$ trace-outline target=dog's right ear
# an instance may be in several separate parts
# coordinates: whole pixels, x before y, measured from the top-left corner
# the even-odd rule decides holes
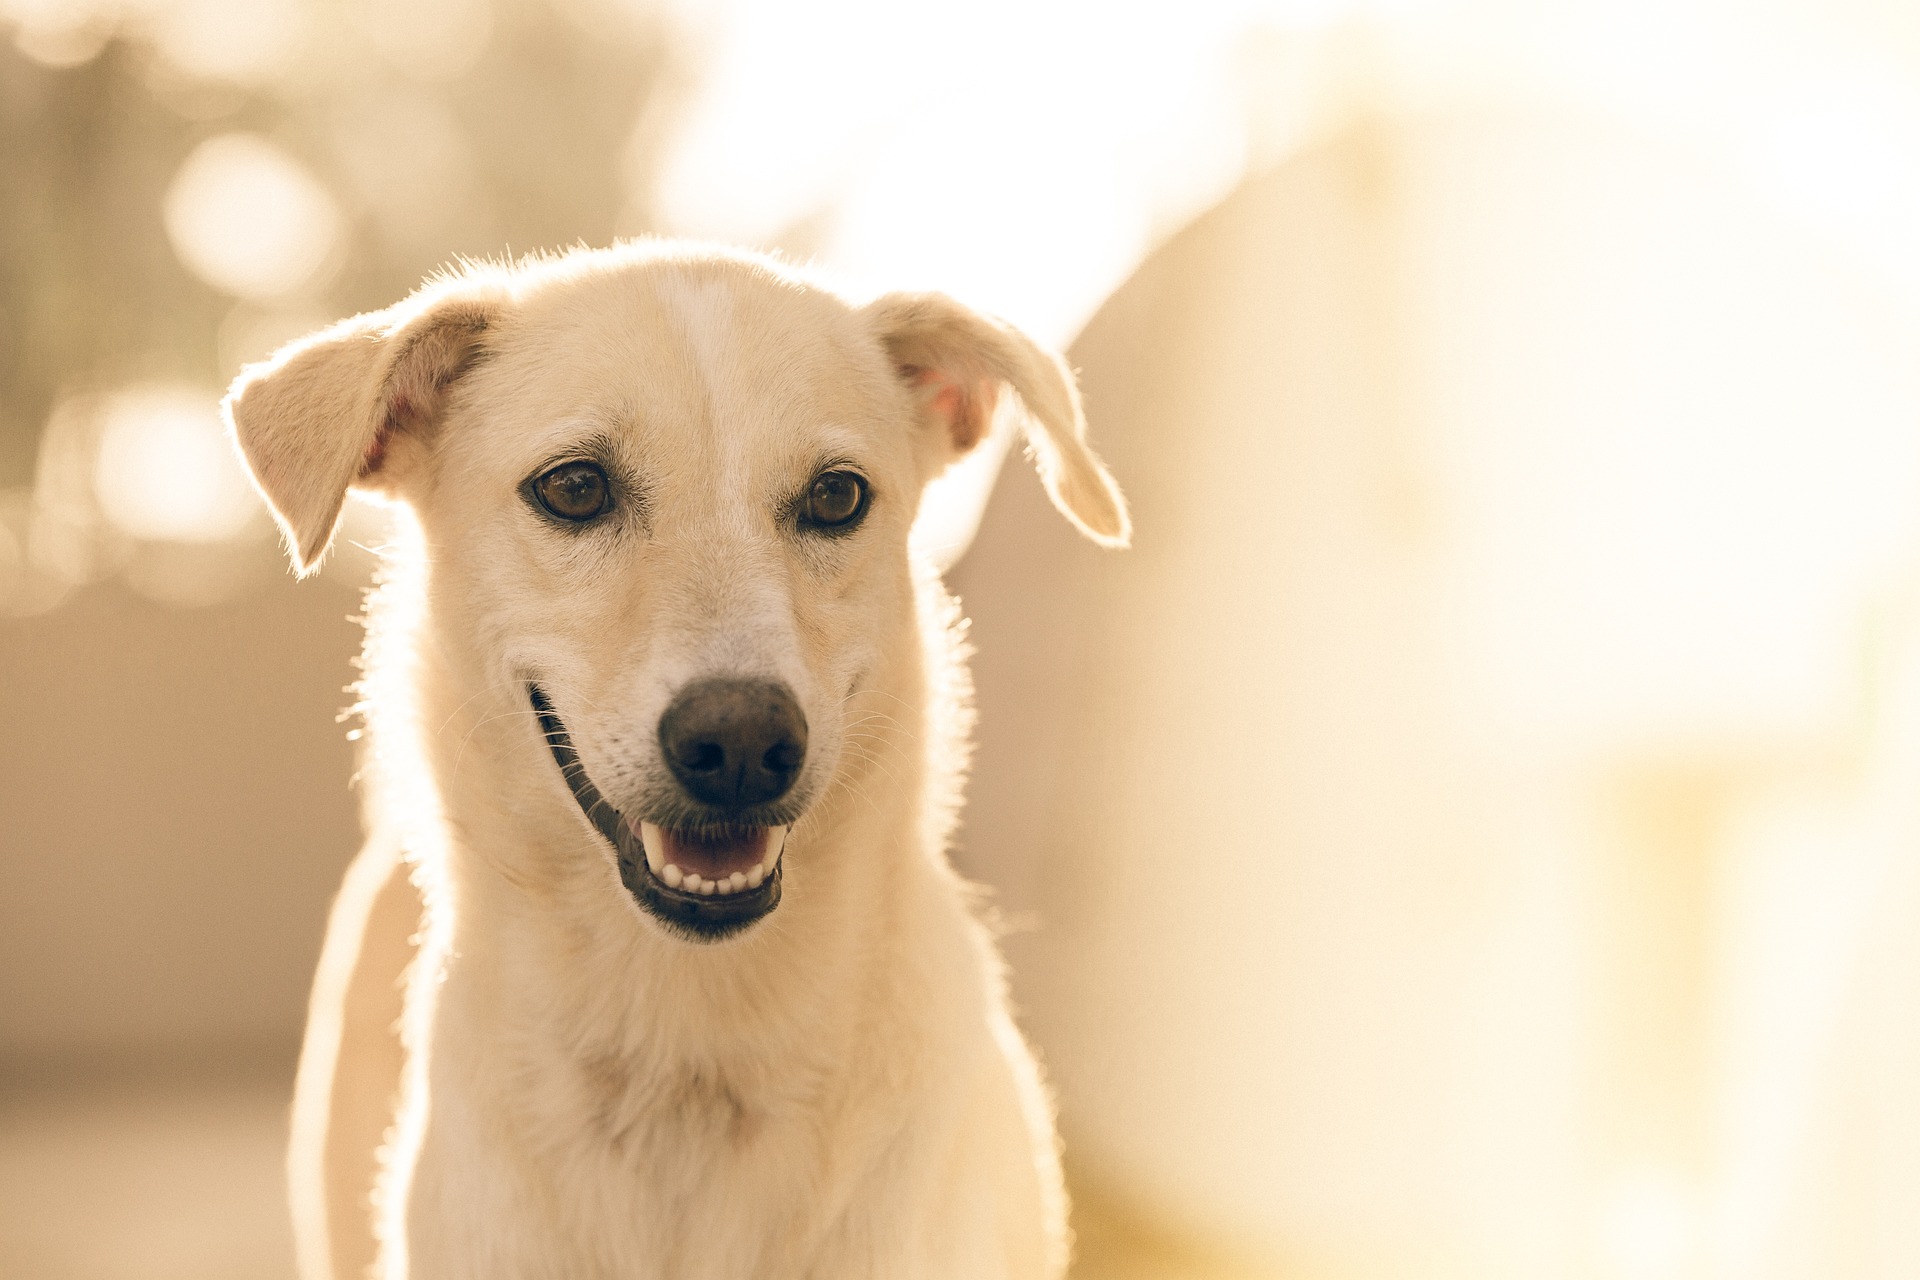
[[[437,426],[449,386],[481,352],[484,335],[507,303],[504,289],[466,280],[429,288],[388,310],[354,317],[286,346],[269,359],[243,368],[222,404],[234,437],[257,486],[282,529],[295,570],[301,577],[313,573],[331,541],[349,488],[391,489],[400,475],[422,453]]]

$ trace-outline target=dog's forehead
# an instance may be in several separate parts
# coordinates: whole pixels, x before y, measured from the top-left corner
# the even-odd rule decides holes
[[[740,441],[761,437],[780,445],[822,447],[850,447],[884,426],[893,390],[882,351],[848,303],[827,292],[740,262],[643,263],[558,281],[523,298],[499,336],[494,359],[526,408],[515,416],[527,423],[597,422],[609,427],[629,425],[685,443]]]

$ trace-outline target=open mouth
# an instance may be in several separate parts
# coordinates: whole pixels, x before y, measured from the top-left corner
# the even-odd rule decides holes
[[[694,830],[676,830],[628,817],[608,802],[590,780],[567,731],[542,688],[530,681],[526,688],[552,754],[582,812],[614,849],[621,881],[641,908],[672,927],[706,941],[732,934],[771,912],[781,899],[782,855],[787,829],[783,826],[712,825]]]

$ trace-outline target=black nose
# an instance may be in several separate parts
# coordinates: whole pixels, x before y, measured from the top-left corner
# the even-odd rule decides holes
[[[775,682],[716,679],[694,683],[681,691],[660,719],[659,740],[670,771],[692,797],[716,808],[736,810],[776,800],[790,789],[804,762],[807,740],[806,718],[786,686]]]

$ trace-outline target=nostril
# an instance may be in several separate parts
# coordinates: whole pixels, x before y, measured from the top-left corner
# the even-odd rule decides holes
[[[803,749],[797,744],[790,741],[784,741],[774,745],[766,751],[762,759],[763,767],[773,772],[786,773],[797,771],[803,759]]]
[[[725,750],[720,744],[712,742],[691,743],[680,756],[680,762],[684,768],[707,774],[725,767]]]

